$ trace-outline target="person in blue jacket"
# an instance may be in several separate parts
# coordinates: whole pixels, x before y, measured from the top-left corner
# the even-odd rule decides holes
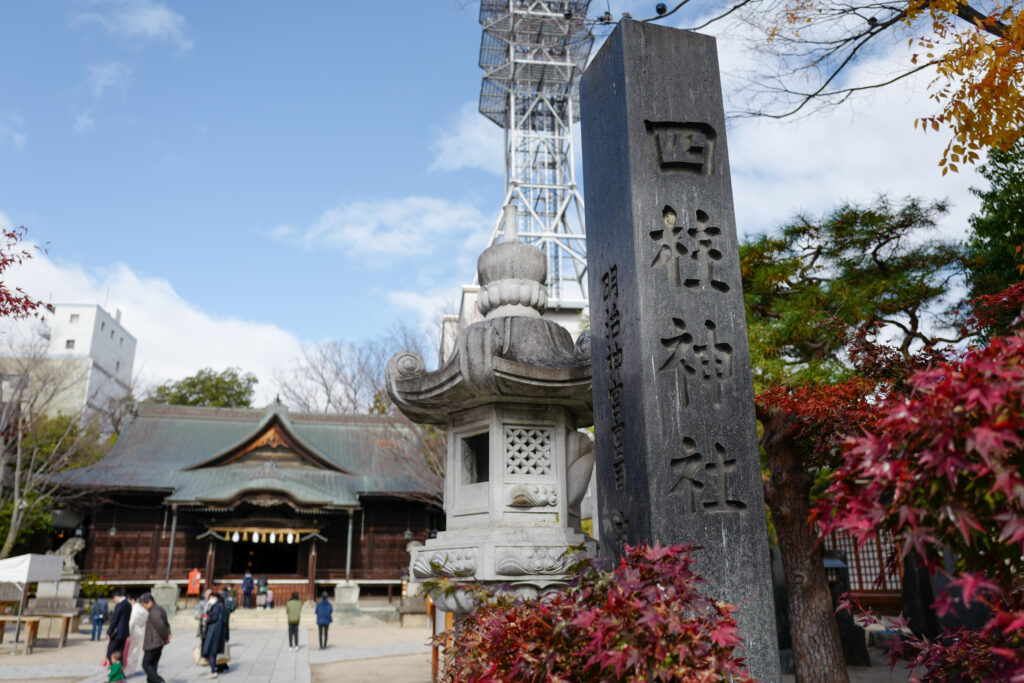
[[[109,616],[109,610],[107,600],[103,597],[99,597],[93,604],[89,615],[92,627],[90,640],[94,641],[100,639],[102,635],[102,627],[104,622]]]
[[[328,592],[323,592],[320,600],[315,607],[318,628],[320,649],[325,649],[327,645],[328,626],[333,622],[332,616],[333,608],[328,599]]]

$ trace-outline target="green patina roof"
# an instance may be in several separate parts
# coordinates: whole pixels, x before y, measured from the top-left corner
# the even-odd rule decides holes
[[[166,494],[165,501],[186,504],[213,504],[230,502],[245,493],[285,494],[301,505],[321,507],[358,506],[360,495],[416,495],[431,494],[420,456],[394,447],[404,428],[383,417],[289,413],[280,405],[273,405],[264,410],[251,410],[144,405],[107,456],[93,466],[62,473],[59,478],[69,487],[114,490],[160,491]],[[282,467],[230,461],[231,455],[265,432],[276,423],[309,458],[300,465]]]

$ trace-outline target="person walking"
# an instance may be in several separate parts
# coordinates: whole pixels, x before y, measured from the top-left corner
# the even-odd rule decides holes
[[[237,608],[237,603],[233,595],[233,590],[227,586],[224,586],[221,594],[221,601],[225,611],[224,628],[226,642],[230,641],[230,616]]]
[[[319,642],[320,649],[325,649],[327,645],[328,628],[333,620],[332,616],[333,608],[328,599],[328,594],[325,590],[321,595],[321,599],[315,607],[318,628]]]
[[[128,650],[123,662],[125,676],[130,677],[140,670],[143,653],[143,643],[149,614],[145,607],[133,596],[128,596],[128,602],[132,605],[129,620],[129,631]]]
[[[293,592],[290,597],[285,606],[288,625],[289,649],[293,651],[298,651],[299,647],[299,637],[298,630],[300,619],[302,605],[297,592]]]
[[[219,655],[225,652],[226,644],[226,623],[227,619],[224,607],[220,603],[219,596],[216,592],[210,594],[209,607],[204,616],[206,622],[205,635],[201,655],[209,661],[210,671],[208,678],[218,678],[217,659]]]
[[[269,609],[273,608],[274,598],[274,594],[273,589],[268,586],[266,590],[266,598],[265,609]]]
[[[107,601],[104,597],[99,597],[92,605],[89,615],[92,627],[90,640],[93,641],[100,639],[102,635],[102,625],[109,617],[109,609]]]
[[[164,679],[158,674],[157,670],[163,647],[169,643],[171,638],[171,631],[165,610],[153,600],[153,596],[149,593],[145,593],[140,597],[139,601],[148,613],[143,641],[143,648],[142,669],[147,677],[147,683],[164,683]]]
[[[112,653],[122,651],[130,632],[129,625],[131,606],[125,598],[123,589],[114,589],[112,599],[115,605],[107,632],[109,641],[105,658],[110,662]]]
[[[210,606],[209,599],[214,590],[207,588],[203,593],[201,599],[197,605],[195,611],[195,617],[198,622],[198,628],[197,635],[200,641],[201,646],[205,638],[206,623],[205,616]]]
[[[247,570],[242,580],[243,608],[249,609],[254,607],[253,592],[255,584],[255,580],[251,572]]]

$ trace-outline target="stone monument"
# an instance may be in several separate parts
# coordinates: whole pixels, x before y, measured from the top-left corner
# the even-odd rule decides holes
[[[485,249],[478,262],[480,290],[477,304],[485,320],[467,326],[458,337],[453,354],[437,371],[427,372],[421,356],[407,352],[398,353],[387,363],[387,391],[401,411],[413,421],[447,427],[445,494],[446,530],[412,551],[410,574],[415,582],[448,574],[482,582],[524,597],[533,597],[565,583],[567,568],[574,559],[566,553],[568,546],[581,546],[587,554],[595,553],[595,542],[580,530],[579,508],[594,465],[590,438],[576,430],[592,423],[592,395],[589,344],[585,336],[575,346],[569,333],[558,324],[540,317],[546,306],[546,257],[539,248],[520,242],[515,233],[515,208],[505,207],[504,240]],[[459,592],[431,595],[441,610],[460,613],[472,607],[469,596]]]
[[[779,673],[768,546],[740,270],[715,40],[709,36],[623,19],[600,50],[581,80],[581,108],[594,377],[594,410],[602,553],[621,554],[624,545],[642,541],[698,545],[696,569],[709,581],[708,594],[740,607],[737,616],[751,672],[759,680],[778,681]]]
[[[80,601],[81,577],[74,557],[84,550],[86,544],[82,538],[75,536],[66,541],[55,551],[48,551],[46,555],[56,555],[61,557],[63,561],[62,575],[60,581],[40,581],[37,586],[36,597],[29,601],[29,608],[36,614],[54,614],[76,612],[80,611]]]

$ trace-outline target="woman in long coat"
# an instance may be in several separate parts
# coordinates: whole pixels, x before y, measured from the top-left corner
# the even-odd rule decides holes
[[[128,677],[141,670],[141,661],[143,654],[143,644],[148,616],[148,612],[137,599],[131,598],[132,607],[129,619],[129,646],[123,664],[125,677]]]
[[[216,592],[210,596],[211,605],[206,613],[206,631],[201,654],[209,661],[211,672],[209,678],[217,678],[217,656],[225,651],[226,639],[227,639],[226,628],[227,615],[224,607],[221,603]]]

